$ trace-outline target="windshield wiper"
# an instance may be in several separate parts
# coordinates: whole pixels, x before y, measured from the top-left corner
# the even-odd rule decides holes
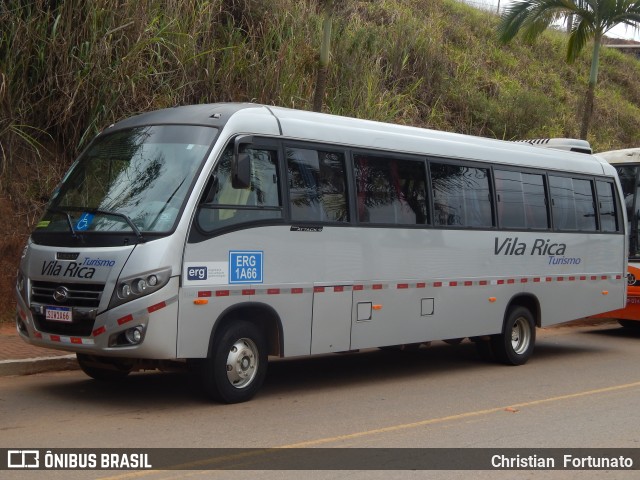
[[[116,212],[112,212],[107,210],[86,210],[92,213],[96,213],[98,214],[116,216],[121,218],[125,220],[125,221],[129,226],[135,234],[139,241],[144,243],[146,241],[142,234],[138,228],[133,222],[130,217],[124,214]]]
[[[74,239],[78,237],[76,232],[73,226],[73,223],[70,214],[66,211],[60,209],[52,208],[48,210],[54,213],[57,213],[62,214],[66,216],[67,223]]]

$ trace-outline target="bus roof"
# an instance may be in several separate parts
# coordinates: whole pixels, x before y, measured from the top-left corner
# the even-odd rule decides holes
[[[597,153],[596,155],[601,157],[610,163],[640,163],[640,148],[631,148],[625,149],[615,150]]]
[[[309,141],[360,148],[381,149],[406,153],[467,159],[594,174],[614,174],[606,162],[594,156],[551,148],[540,148],[527,143],[519,143],[461,134],[314,112],[248,103],[217,103],[175,107],[149,112],[126,119],[111,126],[107,131],[146,125],[173,124],[204,125],[226,130],[226,138],[242,133],[285,137],[289,139]]]

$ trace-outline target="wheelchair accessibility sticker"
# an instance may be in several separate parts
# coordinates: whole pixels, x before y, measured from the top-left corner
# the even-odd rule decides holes
[[[81,216],[75,226],[75,230],[78,231],[83,231],[88,230],[93,220],[94,216],[95,215],[90,213],[86,212],[81,215]]]

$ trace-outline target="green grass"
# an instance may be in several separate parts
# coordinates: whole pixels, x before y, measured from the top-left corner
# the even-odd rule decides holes
[[[48,195],[72,160],[94,135],[113,122],[138,112],[182,104],[228,101],[250,101],[304,109],[311,109],[322,22],[321,10],[315,0],[99,0],[7,0],[0,5],[0,210],[7,232],[0,239],[0,250],[9,260],[0,273],[0,312],[9,304],[14,272],[21,245],[39,215]],[[505,139],[578,135],[579,109],[586,90],[590,59],[589,47],[574,65],[565,63],[566,34],[550,31],[532,46],[517,40],[503,47],[494,40],[498,17],[453,0],[342,0],[335,18],[330,70],[324,110],[332,113]],[[595,112],[589,139],[596,150],[632,147],[640,144],[640,63],[631,57],[603,49]]]

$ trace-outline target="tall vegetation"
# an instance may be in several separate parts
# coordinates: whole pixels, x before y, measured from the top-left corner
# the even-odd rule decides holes
[[[570,33],[567,45],[567,62],[574,62],[589,40],[593,42],[589,80],[583,108],[580,132],[580,138],[586,140],[593,112],[595,92],[598,76],[600,52],[604,35],[616,25],[623,24],[637,29],[640,22],[640,3],[636,0],[526,0],[514,2],[503,16],[498,28],[500,40],[506,43],[516,36],[522,29],[526,39],[533,40],[552,24],[561,19],[570,19]]]
[[[39,216],[49,194],[71,161],[96,133],[119,119],[147,110],[183,104],[230,101],[251,101],[312,110],[319,45],[324,17],[318,0],[6,0],[0,2],[0,216],[4,226],[0,242],[0,293],[0,315],[8,313],[16,265],[25,236]],[[331,57],[322,109],[334,113],[504,139],[550,136],[577,136],[578,128],[574,113],[582,100],[581,89],[589,59],[581,54],[572,66],[563,62],[566,33],[546,32],[533,47],[516,40],[505,47],[494,41],[499,18],[453,0],[334,0],[340,3],[339,15],[332,16]],[[633,59],[603,48],[598,100],[590,142],[599,150],[636,146],[640,141],[640,64]]]
[[[335,0],[323,0],[323,7],[324,13],[322,32],[322,37],[316,78],[313,105],[313,111],[319,112],[322,110],[322,106],[326,89],[326,84],[330,59],[330,50]]]

